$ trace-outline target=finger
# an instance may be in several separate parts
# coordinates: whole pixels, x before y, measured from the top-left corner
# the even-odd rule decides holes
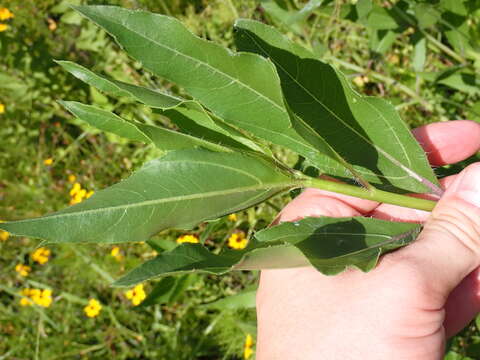
[[[324,196],[322,192],[315,189],[307,189],[287,205],[280,213],[274,223],[275,224],[288,221],[297,221],[307,216],[316,217],[322,216],[339,217],[361,216],[359,211],[340,200],[332,197]]]
[[[463,170],[451,184],[434,209],[417,240],[409,246],[399,251],[399,256],[404,257],[405,261],[415,267],[420,277],[425,280],[431,289],[433,295],[436,294],[446,301],[450,292],[460,284],[464,278],[480,265],[480,163],[475,163]]]
[[[472,121],[464,120],[457,120],[455,121],[442,122],[429,124],[415,129],[412,132],[415,137],[425,151],[432,166],[441,166],[447,164],[451,164],[465,159],[476,153],[480,148],[480,124]]]
[[[407,208],[389,204],[381,204],[373,210],[369,215],[375,218],[392,221],[408,222],[417,223],[422,223],[426,221],[430,215],[430,212],[419,210]],[[453,182],[457,175],[452,175],[439,180],[440,184],[443,189],[447,189],[452,182]],[[416,197],[430,198],[428,195],[423,196],[416,195]],[[435,197],[434,200],[438,200]]]
[[[446,316],[444,322],[445,331],[447,337],[451,337],[463,329],[480,311],[480,268],[477,268],[464,279],[453,291],[449,296],[446,305],[445,304]]]

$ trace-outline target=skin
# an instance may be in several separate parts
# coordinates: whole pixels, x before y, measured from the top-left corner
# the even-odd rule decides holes
[[[258,331],[257,360],[284,359],[330,359],[383,359],[434,360],[443,359],[446,339],[455,334],[468,324],[480,310],[480,162],[469,166],[460,173],[440,180],[446,191],[431,213],[368,201],[315,189],[307,189],[280,212],[277,222],[294,221],[307,216],[328,216],[341,217],[366,215],[384,219],[424,223],[424,229],[416,241],[408,246],[382,257],[377,267],[368,274],[352,269],[333,277],[326,276],[309,267],[262,271],[257,300]],[[446,123],[436,123],[416,129],[412,132],[426,152],[433,167],[457,162],[470,156],[480,150],[480,124],[468,121],[454,121]]]

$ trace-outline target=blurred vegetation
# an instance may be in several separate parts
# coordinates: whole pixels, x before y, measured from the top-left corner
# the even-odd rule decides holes
[[[0,6],[10,9],[14,17],[0,21],[8,26],[0,35],[0,102],[4,107],[0,114],[0,220],[36,216],[68,206],[71,186],[67,176],[74,175],[84,188],[98,190],[127,176],[147,159],[159,155],[151,147],[128,143],[114,136],[99,133],[73,118],[56,101],[62,99],[92,103],[128,118],[160,120],[146,108],[123,100],[115,100],[98,92],[72,77],[55,64],[54,59],[70,60],[120,80],[148,86],[183,95],[182,90],[148,74],[122,52],[104,32],[72,11],[67,4],[105,4],[144,9],[177,17],[198,35],[232,47],[232,25],[237,17],[253,18],[280,27],[286,35],[314,51],[321,58],[336,65],[349,76],[360,93],[387,98],[395,104],[405,121],[413,127],[431,122],[464,119],[480,120],[480,50],[480,2],[476,0],[357,0],[275,0],[97,0],[2,0]],[[52,246],[50,260],[41,266],[30,255],[38,245],[37,241],[21,238],[0,241],[0,359],[105,359],[242,359],[246,336],[256,332],[253,296],[258,277],[256,272],[242,272],[220,277],[208,275],[185,275],[145,284],[147,300],[135,308],[124,294],[124,290],[109,287],[110,281],[159,252],[173,247],[181,231],[169,231],[158,235],[150,243],[119,245],[119,256],[111,256],[111,246]],[[289,198],[286,194],[270,203],[237,215],[237,220],[227,219],[200,225],[189,233],[196,235],[210,247],[219,249],[234,231],[251,232],[268,224]],[[480,324],[474,323],[450,342],[448,359],[480,358]],[[24,288],[52,289],[53,303],[48,307],[20,306],[20,291]],[[98,317],[88,319],[83,310],[90,298],[98,299],[103,306]],[[22,276],[14,269],[20,263],[32,268],[27,276]]]

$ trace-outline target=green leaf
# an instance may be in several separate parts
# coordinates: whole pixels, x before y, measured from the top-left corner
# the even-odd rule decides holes
[[[145,307],[150,306],[156,304],[160,304],[169,303],[171,295],[175,287],[177,282],[177,278],[173,277],[164,277],[157,283],[153,289],[148,295],[146,299],[140,304],[140,307]]]
[[[425,29],[430,27],[436,24],[440,20],[440,15],[438,11],[434,5],[423,3],[419,3],[414,5],[414,14],[420,28]]]
[[[175,108],[164,110],[162,113],[178,126],[182,132],[213,142],[241,150],[251,150],[264,153],[271,155],[270,151],[261,147],[247,135],[242,133],[226,123],[222,120],[214,117],[207,113],[199,103],[191,101],[192,102],[186,102],[181,106]]]
[[[184,292],[196,278],[196,274],[188,274],[183,276],[175,277],[167,277],[163,278],[157,283],[153,289],[148,295],[146,299],[140,304],[140,307],[144,307],[153,305],[158,304],[171,304],[177,301]]]
[[[287,243],[293,245],[300,250],[314,267],[321,272],[328,275],[335,275],[352,266],[364,271],[368,271],[374,268],[380,255],[405,245],[414,240],[421,227],[417,224],[385,221],[372,218],[358,217],[349,218],[311,217],[292,223],[286,223],[258,232],[254,237],[261,243]]]
[[[333,67],[316,59],[314,55],[292,43],[273,28],[253,20],[239,20],[236,24],[236,44],[239,49],[260,54],[272,60],[277,68],[281,79],[284,96],[292,111],[306,123],[347,161],[363,178],[379,187],[389,191],[440,192],[437,180],[426,158],[425,154],[395,110],[392,104],[382,99],[362,96],[353,90],[351,85],[341,73]],[[328,174],[345,177],[344,169],[328,159],[319,168]]]
[[[293,246],[282,244],[259,244],[252,239],[252,244],[243,250],[226,250],[219,254],[213,254],[207,248],[200,244],[183,244],[170,251],[162,253],[155,258],[144,263],[131,271],[114,283],[114,286],[131,286],[138,283],[161,276],[179,274],[197,271],[218,275],[223,274],[232,270],[254,270],[270,268],[280,268],[304,266],[308,266],[309,263],[300,251]]]
[[[275,23],[299,35],[303,34],[302,33],[302,28],[297,22],[292,19],[298,14],[297,11],[289,9],[285,9],[280,6],[273,0],[261,0],[261,6],[264,11],[268,14]]]
[[[234,129],[229,127],[220,120],[214,121],[201,106],[197,102],[176,97],[151,89],[122,82],[97,74],[77,64],[67,61],[55,61],[66,70],[79,79],[105,93],[113,96],[127,98],[139,102],[156,109],[161,109],[163,114],[168,117],[173,121],[184,131],[193,136],[198,137],[211,142],[245,150],[263,151],[259,146]]]
[[[143,133],[132,123],[125,120],[112,113],[90,105],[86,105],[78,102],[70,101],[60,101],[58,102],[79,119],[100,130],[113,133],[119,136],[135,141],[149,143],[150,139]]]
[[[372,0],[358,0],[355,6],[357,13],[359,20],[366,19],[373,9],[373,5]]]
[[[154,237],[150,239],[145,242],[154,250],[160,253],[164,251],[169,251],[174,249],[177,245],[174,241],[171,241],[171,239],[165,238]]]
[[[162,150],[175,150],[195,147],[200,146],[215,151],[229,151],[228,149],[220,145],[167,129],[135,122],[129,122],[112,113],[93,106],[71,101],[68,102],[62,101],[60,103],[75,116],[93,126],[101,130],[113,133],[131,140],[152,143],[158,148]]]
[[[420,72],[424,70],[425,60],[426,62],[427,41],[425,37],[419,32],[416,34],[414,34],[413,38],[414,50],[412,54],[412,64],[415,72]]]
[[[289,113],[284,104],[279,78],[272,63],[261,56],[243,53],[235,54],[217,44],[198,38],[176,19],[161,15],[109,6],[74,6],[75,9],[113,35],[118,43],[134,58],[141,62],[145,68],[185,88],[190,95],[204,105],[221,119],[260,138],[290,149],[318,164],[323,163],[326,154],[344,167],[350,167],[327,143],[322,143],[319,150],[320,138],[314,147],[293,129]],[[309,131],[304,129],[306,125],[302,125],[302,130]]]
[[[309,0],[299,11],[290,18],[290,23],[294,23],[303,21],[307,19],[317,8],[321,7],[324,1],[325,0]]]
[[[197,280],[197,275],[195,274],[189,274],[178,277],[175,286],[170,294],[169,303],[173,303],[179,300],[179,299],[186,289],[193,283]]]
[[[398,35],[399,34],[391,30],[384,30],[368,29],[369,37],[370,49],[374,52],[378,54],[385,54],[391,47],[395,41]]]
[[[162,253],[155,258],[144,263],[127,274],[115,282],[113,286],[121,286],[119,287],[129,286],[154,278],[164,275],[170,275],[196,271],[200,271],[215,274],[221,274],[227,272],[235,263],[239,261],[244,251],[239,251],[230,255],[232,256],[216,255],[207,250],[203,245],[185,243],[177,247],[171,251]]]
[[[372,29],[383,30],[393,30],[398,28],[399,26],[395,19],[390,13],[390,11],[378,5],[374,5],[372,10],[369,12],[366,26]]]
[[[189,228],[202,221],[212,219],[247,208],[261,202],[282,191],[295,187],[295,181],[288,175],[282,172],[270,162],[260,157],[235,153],[222,153],[199,149],[189,149],[170,152],[160,158],[149,162],[142,168],[127,179],[104,190],[98,191],[91,197],[80,203],[55,213],[43,217],[12,222],[1,223],[0,228],[15,235],[35,237],[46,240],[50,243],[81,242],[114,243],[131,241],[135,242],[144,241],[160,231],[169,228]]]
[[[105,93],[121,98],[122,97],[137,101],[154,108],[167,109],[177,107],[186,101],[186,100],[162,93],[158,91],[143,87],[134,85],[108,78],[104,76],[95,73],[75,63],[68,61],[56,61],[56,63],[60,65],[75,77]]]
[[[207,304],[205,304],[206,307],[221,310],[231,310],[251,308],[256,308],[256,291],[245,291],[243,292],[229,296]]]
[[[165,150],[176,150],[190,148],[200,146],[213,151],[230,151],[229,149],[223,146],[191,136],[167,129],[145,124],[135,123],[135,126],[145,134],[158,149]]]
[[[466,70],[462,71],[458,71],[459,69],[450,73],[445,72],[441,74],[435,82],[438,84],[442,84],[470,95],[480,95],[480,77],[476,74],[470,72]]]
[[[419,224],[398,223],[363,217],[344,218],[319,217],[321,218],[308,218],[292,223],[286,223],[258,232],[245,249],[235,251],[227,250],[217,255],[210,252],[201,244],[183,244],[169,252],[165,252],[136,268],[115,282],[114,286],[128,286],[157,277],[193,271],[200,271],[215,274],[222,274],[232,270],[251,270],[296,267],[311,265],[324,274],[335,275],[350,267],[354,267],[364,271],[369,271],[375,266],[380,255],[405,245],[414,240],[420,229]]]

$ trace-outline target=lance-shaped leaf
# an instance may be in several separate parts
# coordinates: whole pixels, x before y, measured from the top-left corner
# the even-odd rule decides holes
[[[195,36],[178,20],[162,15],[107,6],[74,6],[75,9],[113,35],[116,40],[132,57],[141,62],[144,67],[156,75],[166,78],[183,87],[186,91],[220,118],[241,129],[270,142],[290,149],[318,164],[322,163],[326,155],[345,168],[351,168],[328,143],[324,142],[319,135],[314,146],[297,133],[292,127],[289,113],[284,105],[280,82],[274,66],[270,61],[258,55],[245,53],[235,54],[223,47]]]
[[[85,201],[55,213],[43,217],[0,224],[0,228],[16,235],[40,238],[52,243],[71,242],[89,242],[108,243],[134,241],[144,241],[161,230],[172,228],[189,228],[201,221],[212,219],[247,208],[263,201],[280,192],[295,186],[295,181],[268,161],[256,156],[233,153],[212,152],[204,149],[188,149],[170,152],[158,159],[149,162],[142,168],[127,179],[104,190],[99,191]]]
[[[284,8],[279,5],[278,1],[270,0],[261,0],[261,7],[277,22],[285,26],[289,29],[298,34],[302,34],[302,27],[298,24],[305,20],[312,14],[314,10],[322,5],[323,0],[309,0],[301,9],[297,11]]]
[[[113,133],[121,137],[134,141],[149,143],[150,139],[144,134],[132,123],[127,121],[112,113],[90,105],[86,105],[75,101],[59,101],[59,103],[67,109],[71,113],[81,120],[94,127],[100,130]]]
[[[350,218],[340,218],[321,217],[317,218],[308,218],[292,223],[286,223],[258,232],[247,248],[240,251],[227,250],[217,255],[210,252],[200,244],[184,244],[168,252],[163,253],[133,270],[114,284],[118,286],[127,286],[160,276],[193,271],[200,271],[217,274],[221,274],[233,270],[243,270],[285,268],[312,265],[321,272],[328,275],[335,275],[350,267],[355,267],[363,271],[369,271],[375,266],[380,255],[409,243],[415,238],[420,228],[418,224],[390,222],[371,218],[358,217]]]
[[[185,100],[151,89],[111,79],[91,71],[80,65],[69,61],[56,61],[56,63],[60,65],[75,77],[105,93],[117,97],[122,97],[137,101],[154,108],[166,109],[176,107],[182,104]]]
[[[198,102],[192,101],[188,101],[178,107],[164,110],[162,114],[170,119],[182,132],[214,142],[223,144],[230,147],[242,150],[255,151],[270,154],[268,150],[260,146],[248,136],[229,125],[222,120],[216,117],[212,117]]]
[[[375,266],[380,255],[405,245],[415,239],[421,227],[417,224],[386,221],[372,218],[358,217],[348,218],[312,217],[296,222],[283,224],[258,232],[254,237],[261,243],[287,243],[293,245],[300,250],[315,268],[326,275],[335,275],[350,267],[355,267],[363,271],[369,271]]]
[[[67,61],[55,61],[66,70],[79,79],[105,93],[117,97],[124,97],[139,102],[156,109],[161,109],[163,114],[170,118],[183,131],[193,136],[200,137],[208,141],[221,144],[235,148],[246,150],[250,149],[256,151],[262,151],[259,146],[239,132],[225,124],[220,120],[216,121],[210,117],[200,104],[195,101],[184,99],[163,93],[159,91],[118,81],[96,73],[89,70],[78,64]]]
[[[252,291],[244,291],[237,294],[226,297],[204,305],[206,307],[215,309],[224,310],[228,309],[232,310],[248,308],[256,308],[256,296],[257,292],[254,290]]]
[[[81,120],[101,130],[113,133],[117,135],[131,140],[152,143],[158,148],[162,150],[174,150],[197,147],[200,146],[215,151],[229,151],[229,149],[217,144],[184,134],[178,132],[155,126],[132,122],[127,121],[112,113],[93,106],[71,101],[61,101],[60,103],[73,114]]]
[[[161,276],[197,271],[219,275],[234,270],[248,270],[270,268],[276,268],[300,266],[308,266],[308,262],[299,250],[292,246],[288,245],[283,245],[277,246],[270,244],[260,244],[260,246],[252,245],[243,250],[228,250],[217,255],[212,253],[205,247],[199,244],[183,244],[170,251],[164,252],[153,259],[146,262],[115,282],[114,286],[128,286]],[[246,265],[238,268],[235,266],[240,263],[246,263]]]
[[[382,99],[362,96],[353,90],[350,84],[340,72],[330,65],[317,60],[313,54],[293,43],[273,28],[258,22],[249,20],[239,20],[236,24],[236,45],[241,50],[257,53],[273,61],[281,78],[283,93],[292,111],[319,134],[348,162],[368,181],[384,189],[391,191],[399,190],[417,192],[430,192],[441,193],[437,180],[426,158],[425,154],[395,110],[393,105]],[[344,177],[344,169],[329,160],[319,168],[330,174]]]

